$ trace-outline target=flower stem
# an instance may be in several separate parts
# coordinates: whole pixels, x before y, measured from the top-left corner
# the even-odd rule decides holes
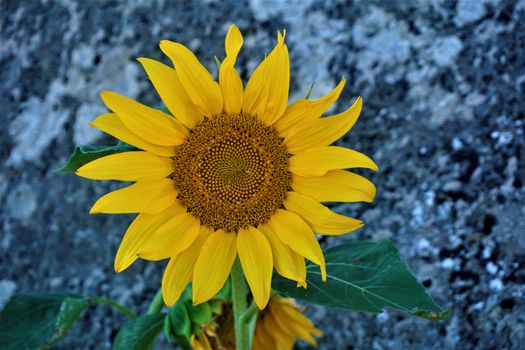
[[[231,291],[233,306],[235,331],[236,345],[236,350],[244,350],[248,349],[248,330],[244,318],[247,308],[247,300],[246,302],[247,288],[246,283],[244,279],[244,275],[238,258],[236,258],[231,270]]]
[[[120,311],[125,314],[129,317],[132,318],[136,318],[136,314],[131,310],[121,304],[109,299],[101,297],[94,297],[90,300],[95,303],[107,305],[112,307]]]
[[[162,295],[162,291],[163,290],[159,289],[149,305],[147,312],[147,314],[152,314],[156,313],[160,311],[164,304]]]

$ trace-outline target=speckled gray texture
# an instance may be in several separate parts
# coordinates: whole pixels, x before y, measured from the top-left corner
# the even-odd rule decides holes
[[[275,41],[276,30],[286,28],[292,66],[292,99],[302,96],[315,81],[314,96],[324,94],[345,75],[349,82],[335,110],[343,109],[361,94],[365,109],[353,130],[340,143],[372,155],[382,170],[377,174],[366,173],[378,186],[377,200],[371,205],[351,204],[334,209],[366,219],[367,227],[347,236],[323,240],[326,246],[347,240],[391,238],[399,247],[401,256],[440,304],[455,309],[449,321],[429,322],[392,311],[371,315],[309,307],[310,314],[326,335],[320,341],[320,349],[519,349],[525,342],[525,197],[524,193],[525,51],[525,3],[521,1],[485,0],[355,1],[303,1],[277,2],[257,0],[228,2],[118,1],[27,1],[0,0],[0,200],[0,303],[14,292],[67,291],[112,297],[142,312],[160,284],[164,263],[137,263],[121,275],[113,273],[113,258],[130,216],[89,216],[87,211],[96,198],[119,184],[89,181],[54,172],[69,156],[76,143],[111,143],[86,125],[91,119],[105,110],[98,95],[101,90],[114,90],[155,106],[160,102],[134,58],[144,56],[165,60],[157,45],[162,38],[186,43],[213,72],[213,55],[223,56],[223,37],[230,23],[235,22],[246,37],[238,64],[245,79]],[[109,349],[123,317],[103,306],[89,310],[59,345],[64,349]]]

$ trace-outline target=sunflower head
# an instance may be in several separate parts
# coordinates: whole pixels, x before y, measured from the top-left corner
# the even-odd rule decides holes
[[[325,260],[315,234],[336,235],[347,233],[363,226],[362,221],[337,214],[326,207],[322,202],[338,202],[373,201],[375,186],[363,177],[345,169],[366,168],[377,170],[375,163],[365,155],[349,149],[330,145],[349,131],[357,119],[362,105],[360,97],[344,112],[331,116],[323,116],[339,97],[345,84],[345,78],[328,94],[316,100],[302,99],[288,105],[290,77],[289,56],[284,34],[278,33],[276,45],[255,70],[245,86],[235,68],[235,63],[243,43],[242,35],[236,26],[231,26],[225,40],[226,56],[220,66],[217,82],[190,50],[182,44],[164,40],[159,47],[173,63],[173,67],[147,58],[138,59],[171,115],[112,92],[102,92],[102,100],[112,112],[96,118],[91,125],[135,147],[136,151],[124,152],[100,158],[79,168],[76,174],[90,179],[132,181],[131,185],[104,195],[92,206],[91,213],[138,213],[126,233],[115,258],[115,269],[122,272],[138,258],[149,260],[169,260],[162,282],[163,297],[167,305],[173,305],[191,280],[194,304],[199,304],[212,298],[224,285],[234,261],[238,256],[255,301],[261,310],[268,304],[273,269],[283,276],[297,282],[298,286],[307,287],[305,258],[320,266],[321,277],[326,280]]]

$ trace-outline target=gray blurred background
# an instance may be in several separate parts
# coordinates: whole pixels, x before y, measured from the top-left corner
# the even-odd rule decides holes
[[[372,315],[309,307],[309,314],[326,335],[320,339],[320,349],[518,349],[525,344],[525,197],[524,193],[525,49],[525,2],[500,0],[340,1],[96,1],[92,0],[32,1],[0,0],[0,305],[16,292],[65,291],[110,297],[143,312],[160,285],[164,263],[137,263],[118,276],[113,270],[113,257],[131,216],[88,215],[89,208],[99,196],[120,185],[116,183],[90,181],[54,172],[64,163],[77,144],[106,144],[114,142],[86,124],[105,110],[98,92],[111,89],[156,107],[160,102],[135,58],[145,56],[167,61],[158,48],[159,39],[169,39],[187,44],[214,73],[213,54],[224,58],[223,39],[230,24],[235,22],[244,34],[244,46],[237,64],[244,80],[274,44],[277,29],[286,29],[292,68],[291,101],[302,96],[315,81],[314,98],[327,92],[345,75],[349,82],[334,111],[348,107],[359,94],[364,99],[364,108],[358,123],[340,143],[371,155],[382,170],[377,174],[362,172],[375,182],[379,191],[375,203],[335,206],[335,210],[366,219],[367,227],[352,234],[323,242],[328,245],[354,239],[391,239],[399,247],[401,256],[440,304],[455,311],[449,320],[433,323],[393,311]],[[59,345],[63,349],[109,349],[123,317],[105,306],[90,308]]]

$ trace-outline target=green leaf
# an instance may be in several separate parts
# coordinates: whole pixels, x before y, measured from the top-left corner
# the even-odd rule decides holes
[[[327,282],[322,282],[318,266],[311,264],[307,266],[307,289],[296,287],[296,283],[278,276],[274,280],[272,286],[277,290],[290,297],[324,306],[353,311],[380,312],[386,307],[398,309],[428,319],[439,320],[447,318],[450,314],[450,310],[443,310],[426,292],[424,288],[409,271],[407,267],[400,259],[397,250],[389,240],[384,240],[379,242],[365,241],[352,242],[336,246],[328,249],[325,254],[327,273]]]
[[[76,147],[74,152],[64,166],[57,171],[64,173],[75,173],[77,169],[86,164],[96,159],[109,155],[117,153],[131,151],[138,149],[121,141],[119,141],[116,145],[110,146],[86,145],[80,145]]]
[[[0,313],[0,348],[4,350],[15,349],[33,349],[50,347],[63,337],[74,322],[89,305],[89,299],[77,295],[61,293],[57,294],[22,294],[13,296]]]
[[[168,312],[164,320],[164,333],[169,341],[175,341],[178,345],[184,349],[192,349],[190,341],[192,323],[184,302],[179,300]]]
[[[143,350],[148,348],[153,342],[162,329],[165,313],[154,313],[145,315],[126,321],[119,331],[115,339],[113,346],[113,350]]]

